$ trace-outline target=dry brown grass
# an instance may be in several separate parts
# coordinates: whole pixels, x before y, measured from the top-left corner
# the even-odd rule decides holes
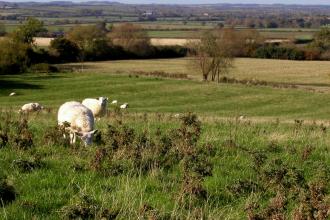
[[[229,76],[238,79],[254,79],[271,82],[293,84],[299,86],[311,88],[316,88],[322,90],[330,90],[330,61],[298,61],[278,60],[262,59],[238,58],[235,59],[234,68],[230,71]],[[191,68],[191,60],[188,58],[182,58],[180,59],[162,59],[140,60],[102,61],[104,62],[88,62],[84,64],[87,71],[93,72],[106,73],[131,74],[136,71],[152,72],[153,71],[163,71],[167,73],[176,73],[187,74],[189,78],[200,80],[202,79],[201,75],[197,69]],[[75,67],[79,68],[79,64],[70,64]]]
[[[51,40],[53,40],[53,38],[35,37],[37,38],[33,38],[35,39],[35,43],[37,46],[44,47],[48,47],[50,44]]]
[[[151,38],[151,44],[157,46],[164,46],[179,45],[181,46],[185,45],[188,41],[187,39],[171,38]],[[53,40],[53,38],[36,37],[35,40],[36,45],[43,47],[46,47],[50,45],[51,40]]]

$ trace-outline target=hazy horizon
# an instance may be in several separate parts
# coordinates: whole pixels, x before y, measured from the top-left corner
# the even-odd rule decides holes
[[[222,1],[216,0],[207,0],[203,1],[203,3],[199,0],[191,0],[183,2],[179,0],[124,0],[105,0],[107,1],[111,1],[130,4],[214,4],[220,3],[243,4],[286,4],[309,5],[330,5],[330,4],[329,0],[317,0],[310,2],[312,1],[304,0],[268,0],[270,1],[262,0],[220,0]],[[105,1],[103,0],[0,0],[0,1],[13,2],[30,2],[32,1],[39,2],[64,1],[82,2],[91,1]]]

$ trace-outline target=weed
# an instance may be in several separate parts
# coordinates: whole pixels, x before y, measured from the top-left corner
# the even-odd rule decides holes
[[[61,146],[66,147],[70,146],[70,136],[69,131],[65,128],[69,126],[69,124],[65,124],[62,126],[56,126],[46,129],[46,130],[43,137],[44,141],[45,144],[50,145]]]
[[[294,210],[293,215],[293,220],[310,219],[325,220],[326,218],[327,220],[330,215],[330,203],[329,198],[326,198],[326,188],[324,183],[319,181],[315,182],[313,182],[309,184],[308,189],[302,191],[300,195],[300,199],[298,207]]]
[[[16,125],[15,133],[12,138],[13,140],[14,145],[16,148],[24,150],[29,149],[33,146],[33,137],[32,132],[29,130],[28,125],[28,121],[25,119],[21,119],[23,120],[18,121],[15,123]]]
[[[232,194],[237,197],[245,194],[249,194],[253,192],[261,191],[261,187],[255,182],[251,180],[239,180],[230,186],[227,186],[227,190]]]
[[[315,149],[316,148],[309,145],[305,147],[304,147],[301,157],[302,160],[305,161],[308,159]]]
[[[12,164],[13,166],[17,168],[22,172],[30,172],[36,169],[39,169],[45,166],[45,163],[41,161],[41,159],[40,157],[36,157],[32,160],[18,159],[13,161]]]
[[[14,187],[5,177],[1,177],[0,180],[0,205],[3,206],[9,203],[10,203],[16,199],[17,195],[16,191]]]
[[[69,205],[62,207],[61,211],[60,212],[64,218],[71,219],[115,219],[118,214],[118,212],[116,211],[112,211],[108,209],[104,209],[97,201],[88,195],[84,193],[80,192],[79,194],[72,198]]]
[[[305,179],[301,171],[293,167],[290,167],[284,163],[279,159],[274,159],[264,166],[260,173],[262,178],[268,185],[273,186],[279,189],[280,190],[296,190],[300,188],[301,187],[305,187],[306,183]]]
[[[3,132],[0,130],[0,148],[2,148],[6,146],[8,144],[9,138],[7,133]]]

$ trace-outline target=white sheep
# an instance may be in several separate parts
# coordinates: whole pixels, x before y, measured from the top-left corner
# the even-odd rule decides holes
[[[124,109],[128,108],[128,103],[125,103],[120,106],[121,109]]]
[[[117,100],[114,100],[110,103],[115,105],[119,102]]]
[[[93,112],[94,118],[100,119],[102,117],[106,114],[108,98],[104,97],[100,97],[97,99],[88,98],[83,100],[82,104],[88,108]]]
[[[76,142],[76,135],[84,142],[85,146],[92,144],[92,140],[94,133],[98,130],[94,130],[94,117],[92,111],[88,108],[80,103],[75,101],[71,102],[67,102],[62,105],[59,109],[58,114],[58,124],[62,126],[69,122],[70,126],[71,127],[67,128],[70,132],[70,143],[73,144]]]
[[[39,111],[44,109],[44,107],[38,103],[26,103],[28,104],[24,104],[19,111],[21,113],[39,112]]]
[[[8,95],[10,96],[15,96],[16,94],[17,93],[13,92]]]
[[[246,119],[246,116],[242,115],[239,117],[239,120],[242,120]]]

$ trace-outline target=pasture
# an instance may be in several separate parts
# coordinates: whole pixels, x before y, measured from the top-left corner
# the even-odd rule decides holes
[[[188,67],[191,62],[187,59],[170,59],[166,60],[139,60],[84,63],[84,71],[43,74],[31,74],[0,76],[0,167],[0,193],[7,193],[5,186],[14,186],[16,198],[1,208],[2,219],[68,219],[72,218],[113,219],[242,219],[249,217],[272,218],[276,216],[296,217],[319,216],[321,220],[329,211],[330,169],[329,114],[330,94],[327,90],[329,86],[329,62],[302,62],[248,59],[237,59],[229,77],[240,79],[254,78],[271,82],[299,84],[327,88],[323,90],[308,90],[304,87],[290,88],[276,88],[267,85],[221,84],[201,82],[198,72]],[[110,104],[108,116],[95,123],[99,132],[92,147],[81,146],[68,146],[56,129],[56,111],[62,102],[106,95],[112,100],[117,99],[119,103],[128,102],[131,107],[122,111]],[[28,115],[26,123],[16,112],[23,103],[38,101],[47,107],[47,111]],[[187,74],[189,79],[164,78],[157,76],[145,77],[141,72],[160,71]],[[80,64],[69,64],[71,68],[80,68]],[[14,98],[7,95],[14,91],[18,94]],[[187,111],[197,115],[197,119]]]
[[[295,85],[300,87],[321,90],[328,90],[330,85],[330,61],[304,61],[275,60],[242,58],[237,58],[234,63],[234,67],[230,72],[228,76],[241,80],[251,80],[255,79],[270,82],[289,84]],[[202,80],[201,75],[192,63],[189,58],[181,58],[179,59],[164,59],[117,61],[89,62],[85,62],[84,65],[86,72],[97,73],[103,73],[132,74],[136,72],[148,72],[161,71],[174,74],[186,74],[190,78],[198,81]],[[70,67],[80,68],[80,64],[71,64]]]

